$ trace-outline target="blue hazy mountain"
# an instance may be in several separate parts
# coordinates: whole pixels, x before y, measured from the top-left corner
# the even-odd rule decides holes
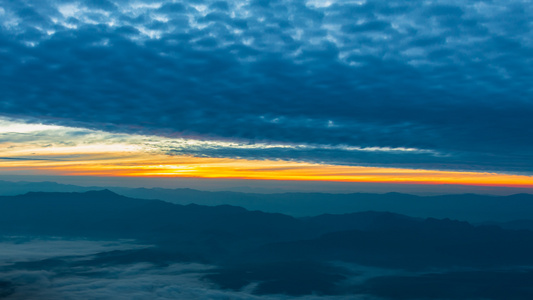
[[[134,198],[145,199],[157,199],[181,205],[193,204],[213,206],[222,205],[240,206],[249,210],[258,210],[266,212],[281,213],[297,217],[314,216],[327,213],[334,214],[369,211],[386,211],[416,217],[450,218],[478,223],[483,222],[507,222],[533,219],[533,194],[518,194],[507,196],[497,196],[470,194],[463,194],[432,196],[420,196],[396,193],[377,194],[361,193],[340,194],[320,193],[281,193],[269,194],[230,192],[213,192],[188,189],[136,188],[112,187],[108,189],[118,194]],[[15,195],[24,194],[31,191],[52,192],[82,192],[104,189],[97,187],[84,187],[72,185],[65,185],[52,182],[14,182],[0,181],[0,195]],[[528,222],[516,223],[513,229],[518,229],[519,224],[524,224]],[[523,228],[532,228],[528,224]]]
[[[336,194],[328,193],[288,193],[262,194],[231,192],[212,192],[187,189],[163,189],[159,188],[149,189],[136,189],[111,188],[117,193],[131,197],[147,199],[158,199],[180,204],[221,205],[225,204],[243,207],[247,209],[281,213],[298,217],[319,215],[324,213],[341,214],[349,212],[376,211],[387,211],[417,217],[451,218],[474,222],[493,221],[511,221],[519,219],[530,219],[533,215],[533,195],[527,194],[518,194],[507,196],[497,196],[470,194],[442,195],[438,196],[420,196],[397,193],[376,194],[364,193]]]
[[[268,294],[307,295],[346,295],[364,293],[388,299],[442,299],[440,292],[450,299],[462,299],[460,291],[466,289],[470,298],[504,299],[503,287],[492,297],[487,297],[486,288],[496,288],[493,282],[510,276],[517,279],[513,286],[514,299],[523,299],[533,296],[533,291],[527,288],[533,277],[526,267],[533,266],[533,231],[503,229],[496,226],[475,226],[466,222],[447,219],[415,218],[393,213],[371,211],[337,215],[330,214],[301,218],[275,213],[248,210],[234,206],[180,205],[158,200],[137,199],[119,195],[108,190],[77,193],[54,193],[34,192],[21,195],[0,197],[0,233],[4,236],[59,236],[92,239],[133,239],[140,243],[154,245],[148,248],[102,252],[83,259],[58,258],[17,262],[1,266],[3,272],[17,272],[21,270],[56,272],[64,275],[97,277],[99,273],[94,271],[77,274],[76,270],[126,266],[138,263],[149,263],[162,268],[174,263],[206,263],[217,267],[202,275],[203,280],[209,281],[223,289],[239,291],[255,284],[251,293],[258,295]],[[410,275],[379,275],[353,283],[348,279],[360,276],[349,267],[354,265],[403,272]],[[0,294],[13,295],[21,284],[0,278]],[[413,286],[418,279],[432,283],[419,292]],[[384,291],[383,287],[390,284],[398,291],[395,296]],[[451,282],[457,287],[453,290],[445,289]],[[471,278],[462,283],[458,278]],[[487,284],[480,278],[488,278]]]
[[[95,190],[101,190],[104,188],[96,187],[85,187],[73,185],[63,184],[58,183],[49,181],[38,182],[16,181],[8,181],[0,180],[0,195],[6,196],[11,195],[17,195],[24,194],[30,192],[83,192]]]

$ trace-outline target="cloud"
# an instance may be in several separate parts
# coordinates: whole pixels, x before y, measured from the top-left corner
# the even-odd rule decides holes
[[[0,254],[0,260],[2,264],[27,261],[42,259],[47,259],[59,256],[77,256],[90,255],[99,252],[129,249],[139,249],[149,247],[146,245],[140,245],[131,240],[105,241],[95,241],[83,239],[68,239],[57,237],[40,238],[17,236],[19,237],[2,237],[0,241],[2,245],[2,250]]]
[[[17,237],[3,240],[1,257],[0,296],[6,300],[51,299],[63,300],[72,299],[241,299],[274,300],[294,299],[307,300],[342,300],[353,299],[378,300],[406,298],[440,299],[444,296],[448,299],[508,299],[510,295],[524,300],[532,295],[529,286],[533,272],[527,268],[498,270],[488,269],[472,270],[449,269],[433,270],[430,273],[369,267],[339,262],[332,263],[328,266],[315,263],[294,262],[287,265],[276,264],[252,266],[235,266],[233,272],[228,265],[228,278],[241,276],[246,281],[252,278],[271,278],[267,280],[253,282],[241,288],[222,289],[205,278],[219,276],[221,269],[205,264],[176,262],[163,265],[152,264],[141,260],[128,263],[98,262],[95,258],[100,255],[141,248],[128,241],[102,241],[32,238]],[[317,270],[319,275],[339,268],[344,269],[342,275],[351,275],[340,282],[339,287],[346,295],[318,295],[290,296],[278,294],[268,294],[267,290],[274,287],[294,289],[295,287],[281,284],[286,280],[306,284],[294,277],[301,267],[313,277]],[[239,281],[233,282],[224,277],[221,281],[229,285],[242,285]],[[275,268],[287,268],[288,274],[277,275]],[[262,281],[265,286],[255,292],[266,293],[261,295],[253,293]]]
[[[19,271],[6,274],[8,278],[19,285],[12,294],[5,298],[10,300],[27,299],[158,299],[259,299],[263,300],[300,299],[312,300],[329,299],[341,300],[350,299],[357,299],[357,296],[314,296],[293,297],[280,295],[255,296],[246,292],[236,291],[220,290],[206,282],[202,282],[198,277],[206,270],[201,266],[176,264],[163,268],[156,268],[147,264],[137,264],[121,267],[97,268],[91,271],[100,273],[101,277],[92,277],[81,274],[75,274],[68,276],[40,271]]]
[[[241,141],[229,139],[220,140],[198,137],[190,138],[106,132],[106,131],[54,125],[54,126],[0,118],[0,145],[4,146],[0,153],[0,159],[13,162],[47,161],[60,163],[68,169],[83,162],[111,164],[114,159],[122,159],[112,169],[118,170],[126,165],[134,166],[144,159],[144,164],[153,165],[164,164],[164,165],[201,163],[197,158],[228,158],[261,161],[269,161],[274,164],[267,169],[274,170],[279,161],[334,165],[353,166],[394,167],[418,169],[480,171],[491,172],[495,170],[504,173],[520,173],[529,166],[528,161],[511,161],[503,155],[472,153],[462,153],[454,155],[429,149],[380,147],[363,147],[344,144],[331,145],[314,143],[275,143],[267,141]],[[160,163],[155,162],[156,156],[160,159]],[[39,167],[47,167],[42,162]],[[329,123],[330,128],[337,125]],[[279,119],[272,122],[281,122]],[[53,163],[48,167],[58,164]]]
[[[55,159],[43,158],[39,158],[21,157],[0,157],[0,160],[26,160],[30,161],[47,160],[57,160]]]
[[[354,299],[353,296],[324,297],[311,295],[296,298],[282,295],[272,295],[256,296],[247,291],[222,290],[213,284],[200,278],[213,268],[212,266],[193,263],[174,263],[164,266],[158,266],[144,262],[137,262],[129,264],[83,264],[84,261],[91,262],[92,257],[96,252],[114,249],[138,249],[138,246],[126,243],[102,241],[72,241],[56,239],[52,241],[28,239],[21,243],[15,244],[10,242],[1,244],[9,249],[19,248],[23,252],[24,259],[14,252],[4,253],[1,262],[33,259],[25,264],[13,264],[3,268],[0,278],[0,295],[5,292],[5,299],[13,300],[24,299],[139,299],[259,299],[263,300],[300,299],[312,300],[329,299]],[[44,248],[48,254],[49,260],[40,260]],[[76,255],[74,258],[61,255]]]
[[[481,170],[530,173],[533,162],[531,154],[533,127],[530,83],[532,79],[530,5],[520,1],[445,2],[399,1],[311,1],[307,2],[273,1],[202,1],[191,3],[112,1],[92,1],[85,4],[59,0],[39,3],[5,2],[1,12],[0,51],[0,109],[3,115],[37,119],[47,123],[119,132],[247,143],[310,145],[314,147],[405,148],[421,149],[443,154],[437,158],[422,152],[417,155],[377,153],[370,158],[357,151],[328,153],[311,151],[299,152],[302,160],[350,164]],[[239,150],[221,154],[286,158],[282,154],[271,152],[248,152],[241,154]]]

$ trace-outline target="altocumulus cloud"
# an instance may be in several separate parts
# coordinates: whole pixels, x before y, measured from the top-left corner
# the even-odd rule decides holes
[[[278,145],[298,145],[305,150],[279,148],[266,150],[230,149],[200,151],[202,155],[289,159],[296,157],[300,160],[340,164],[481,170],[532,174],[533,158],[531,153],[533,128],[532,77],[532,4],[524,1],[306,1],[196,1],[192,2],[106,1],[0,1],[0,112],[5,116],[33,119],[42,122],[101,130],[241,143],[258,143]],[[357,149],[390,149],[394,151],[361,151]]]

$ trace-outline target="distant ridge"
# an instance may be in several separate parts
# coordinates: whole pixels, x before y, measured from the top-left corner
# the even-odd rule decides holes
[[[365,211],[387,211],[417,217],[449,218],[474,222],[506,222],[521,220],[533,219],[533,195],[523,193],[507,196],[495,196],[472,194],[460,194],[433,196],[420,196],[394,192],[383,194],[361,193],[340,194],[324,193],[281,193],[269,194],[230,192],[214,192],[202,191],[186,188],[173,189],[155,188],[132,188],[108,187],[107,190],[125,196],[142,199],[156,199],[183,205],[194,203],[195,204],[212,206],[221,205],[230,205],[243,207],[250,210],[260,210],[265,212],[282,213],[297,217],[314,216],[326,213],[335,214],[340,214]],[[0,181],[0,194],[7,195],[23,194],[29,191],[58,192],[83,192],[105,189],[100,187],[82,187],[71,185],[63,185],[51,182],[30,183],[26,182],[13,183],[5,181]]]
[[[417,217],[449,218],[474,222],[494,221],[503,222],[533,218],[533,194],[519,194],[508,196],[495,196],[471,194],[464,194],[433,196],[421,196],[399,193],[374,194],[368,193],[335,194],[327,193],[295,193],[261,194],[230,192],[210,192],[187,189],[112,189],[118,193],[133,197],[148,199],[158,199],[180,204],[195,203],[205,205],[215,205],[228,204],[242,207],[253,210],[282,213],[299,217],[320,215],[325,213],[338,214],[366,211],[387,211]]]

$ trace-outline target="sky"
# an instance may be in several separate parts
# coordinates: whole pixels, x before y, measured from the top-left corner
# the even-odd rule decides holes
[[[128,178],[170,179],[197,178],[271,181],[330,182],[435,185],[444,184],[533,188],[533,32],[533,4],[527,0],[459,1],[336,1],[332,0],[286,1],[150,1],[136,0],[42,1],[0,0],[0,175],[96,178],[114,178],[125,184]]]

